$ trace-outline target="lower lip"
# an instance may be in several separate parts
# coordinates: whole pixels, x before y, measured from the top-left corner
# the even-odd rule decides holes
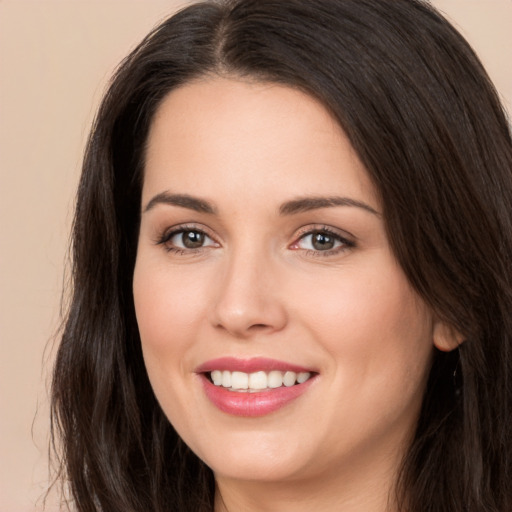
[[[288,387],[283,386],[278,388],[256,392],[246,392],[230,391],[223,387],[214,385],[203,373],[201,378],[205,392],[210,401],[219,409],[228,414],[244,417],[255,417],[267,415],[284,407],[302,395],[310,386],[315,377],[312,377],[303,383]]]

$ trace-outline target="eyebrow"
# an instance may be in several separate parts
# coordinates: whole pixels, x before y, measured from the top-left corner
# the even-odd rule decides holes
[[[144,213],[150,210],[159,204],[171,205],[190,209],[202,213],[213,214],[217,213],[216,208],[208,202],[208,201],[191,196],[187,194],[172,194],[168,192],[161,192],[153,197],[147,204],[142,213]]]
[[[279,211],[280,215],[292,215],[317,209],[341,206],[347,206],[360,208],[380,217],[380,213],[369,205],[361,201],[346,197],[335,196],[329,197],[319,197],[313,196],[292,200],[285,203],[280,207]]]
[[[337,196],[327,197],[312,196],[308,197],[300,198],[285,202],[279,207],[279,214],[283,216],[287,216],[318,209],[341,206],[347,206],[360,208],[380,217],[380,214],[373,208],[364,202],[350,198]],[[174,194],[164,191],[154,196],[147,204],[142,213],[144,213],[150,210],[159,204],[165,204],[190,209],[201,213],[212,214],[217,214],[217,208],[207,201],[187,194]]]

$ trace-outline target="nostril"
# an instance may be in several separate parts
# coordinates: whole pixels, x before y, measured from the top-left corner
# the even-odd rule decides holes
[[[249,330],[255,331],[259,331],[269,329],[270,326],[265,324],[254,324],[249,327]]]

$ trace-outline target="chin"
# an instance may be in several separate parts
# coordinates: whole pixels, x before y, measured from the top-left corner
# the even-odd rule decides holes
[[[303,436],[291,436],[289,432],[253,432],[243,431],[224,436],[220,440],[217,435],[214,439],[210,438],[204,447],[194,445],[193,450],[212,470],[216,476],[220,476],[225,478],[252,481],[283,481],[297,478],[311,468],[311,459],[308,455],[309,451],[316,452],[309,447],[305,447]]]

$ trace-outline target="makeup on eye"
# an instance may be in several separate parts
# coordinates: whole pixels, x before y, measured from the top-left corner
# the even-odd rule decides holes
[[[355,242],[342,235],[331,227],[314,225],[302,228],[298,234],[294,238],[294,242],[287,247],[292,250],[302,250],[307,251],[307,254],[321,254],[325,256],[333,255],[349,249],[355,247]],[[179,252],[180,254],[191,253],[208,248],[217,248],[221,246],[205,229],[192,225],[180,225],[165,231],[156,241],[156,245],[163,245],[168,252]]]

